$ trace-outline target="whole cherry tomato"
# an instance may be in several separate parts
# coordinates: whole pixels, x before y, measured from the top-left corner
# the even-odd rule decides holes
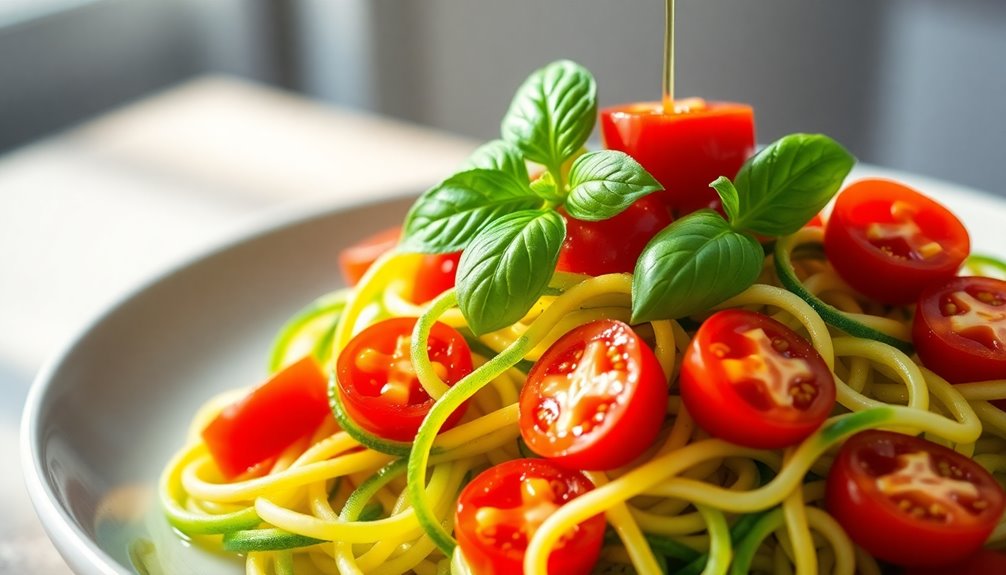
[[[424,303],[433,299],[445,291],[454,287],[458,265],[462,252],[444,254],[426,254],[422,257],[411,297],[412,301],[416,303]]]
[[[841,449],[827,477],[826,507],[854,542],[876,557],[903,566],[943,566],[962,560],[978,550],[997,524],[1006,504],[1003,489],[989,473],[974,461],[940,445],[919,438],[886,431],[871,430],[862,432],[848,439]]]
[[[739,445],[757,448],[777,448],[796,444],[814,432],[826,419],[834,405],[836,392],[833,375],[814,347],[806,340],[779,322],[761,314],[742,310],[724,310],[716,313],[703,322],[682,358],[680,382],[682,400],[698,425],[711,434]]]
[[[666,380],[654,354],[629,326],[616,320],[599,320],[574,329],[555,342],[533,366],[521,391],[519,407],[521,435],[531,450],[566,467],[580,469],[605,470],[622,466],[639,456],[651,445],[658,434],[665,415],[668,390]]]
[[[336,365],[336,376],[339,395],[347,413],[360,427],[383,438],[401,441],[413,441],[422,421],[431,408],[434,402],[419,382],[413,367],[410,349],[412,331],[417,318],[398,317],[379,322],[365,329],[350,340],[339,356]],[[442,323],[435,323],[430,333],[427,351],[437,373],[448,385],[452,385],[472,371],[471,353],[462,335],[452,328]],[[465,405],[454,412],[444,425],[444,429],[454,426],[464,413]]]
[[[327,378],[312,358],[306,357],[284,368],[241,400],[226,408],[202,431],[202,436],[214,460],[225,477],[232,478],[241,474],[258,464],[277,456],[293,443],[315,430],[330,413],[327,396]]]
[[[652,193],[636,201],[621,213],[609,219],[595,222],[577,220],[562,212],[567,226],[566,237],[562,245],[557,265],[558,270],[596,276],[611,273],[631,273],[641,252],[652,237],[671,223],[672,219],[666,207]]]
[[[665,191],[657,193],[666,203],[676,218],[703,208],[721,209],[719,197],[709,184],[720,176],[734,178],[742,165],[753,154],[755,147],[753,109],[747,105],[722,102],[707,102],[698,98],[676,101],[677,113],[665,113],[662,103],[634,103],[602,109],[600,113],[601,130],[606,147],[625,152],[634,158],[665,187]]]
[[[519,459],[504,462],[476,476],[461,492],[456,513],[455,532],[459,545],[473,572],[482,575],[514,575],[523,573],[523,560],[528,542],[545,519],[565,503],[593,489],[594,485],[581,472],[563,469],[548,460]],[[605,526],[604,515],[597,515],[580,524],[562,537],[548,558],[548,573],[567,575],[585,575],[590,573],[600,554]]]
[[[827,224],[825,235],[825,252],[836,271],[849,285],[861,293],[882,303],[900,305],[913,302],[926,287],[948,281],[954,276],[971,249],[969,236],[961,222],[946,208],[909,187],[893,181],[878,179],[868,179],[856,182],[839,194]]]
[[[997,379],[1006,379],[1006,282],[997,279],[982,277],[957,277],[944,284],[933,286],[922,293],[918,301],[913,326],[913,342],[923,364],[952,383],[956,383]]]

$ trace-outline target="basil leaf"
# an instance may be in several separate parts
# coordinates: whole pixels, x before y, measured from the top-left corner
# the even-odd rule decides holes
[[[559,191],[555,181],[550,172],[544,172],[536,179],[530,183],[531,190],[540,197],[546,200],[558,203],[561,203],[565,199]]]
[[[739,293],[754,283],[762,270],[764,253],[758,241],[749,234],[734,231],[720,215],[710,210],[701,210],[678,220],[656,235],[647,245],[636,264],[632,289],[632,323],[686,316],[712,307]]]
[[[569,175],[569,183],[571,190],[566,202],[565,207],[570,216],[580,220],[591,221],[600,221],[619,214],[635,201],[648,194],[663,188],[637,161],[621,151],[604,150],[581,155],[572,165]]]
[[[512,145],[502,140],[493,140],[482,145],[471,154],[462,166],[462,170],[483,169],[496,170],[507,173],[522,181],[527,181],[529,178],[526,164],[519,150]]]
[[[596,84],[589,71],[574,62],[564,60],[553,63],[533,73],[519,88],[501,125],[502,138],[519,148],[527,160],[543,164],[551,170],[558,170],[562,162],[577,152],[588,138],[595,124],[597,111]]]
[[[476,169],[456,174],[422,194],[410,210],[405,219],[402,245],[407,250],[425,253],[448,253],[462,250],[485,225],[503,215],[540,206],[543,201],[530,190],[528,182],[498,170]]]
[[[855,163],[855,158],[838,143],[824,135],[792,134],[774,142],[745,163],[734,180],[738,198],[736,210],[731,219],[732,228],[772,236],[788,235],[798,230],[823,208],[838,190]]]
[[[739,202],[738,193],[733,183],[726,176],[721,176],[714,181],[710,185],[718,194],[728,218],[732,221],[737,219],[739,214]]]
[[[478,335],[510,325],[521,319],[544,292],[554,271],[565,234],[565,222],[558,212],[549,209],[520,211],[501,217],[481,230],[464,251],[459,262],[456,281],[459,306],[474,334]]]

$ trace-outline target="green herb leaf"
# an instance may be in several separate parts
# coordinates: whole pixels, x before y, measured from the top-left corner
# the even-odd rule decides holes
[[[464,251],[459,263],[456,282],[459,306],[468,322],[470,329],[478,335],[513,324],[524,316],[545,290],[556,266],[560,248],[565,237],[565,222],[560,214],[553,210],[525,210],[501,217],[481,230]]]
[[[727,216],[731,221],[736,220],[739,214],[739,202],[738,193],[732,182],[726,176],[721,176],[714,181],[709,185],[718,193]]]
[[[569,215],[579,220],[598,221],[610,218],[622,212],[635,201],[648,194],[663,188],[637,161],[621,151],[603,150],[582,155],[573,163],[569,175],[569,183],[571,190],[565,205]]]
[[[824,135],[792,134],[774,142],[745,163],[734,180],[738,200],[731,217],[732,228],[772,236],[788,235],[798,230],[823,208],[838,190],[855,163],[855,158],[838,143]]]
[[[526,164],[519,150],[511,144],[501,140],[493,140],[482,145],[473,152],[462,166],[462,170],[480,169],[497,170],[511,175],[521,181],[528,181],[529,177]]]
[[[564,201],[564,196],[558,189],[556,182],[550,172],[545,172],[531,183],[530,187],[532,191],[540,197],[548,201],[560,204]]]
[[[647,245],[636,264],[632,289],[632,319],[634,323],[662,319],[683,317],[712,307],[739,293],[754,283],[762,269],[764,252],[757,240],[749,234],[734,231],[720,215],[710,210],[703,210],[691,214],[675,222],[654,237]]]
[[[406,217],[402,243],[405,249],[422,253],[448,253],[462,250],[483,227],[503,215],[540,206],[543,201],[531,191],[526,179],[522,181],[512,175],[498,170],[475,169],[456,174],[423,194],[412,207]]]
[[[553,63],[535,72],[520,86],[502,123],[501,128],[503,139],[519,148],[527,160],[542,164],[554,171],[558,171],[563,161],[576,153],[587,140],[595,124],[597,112],[596,85],[592,76],[585,68],[571,61],[564,60]]]

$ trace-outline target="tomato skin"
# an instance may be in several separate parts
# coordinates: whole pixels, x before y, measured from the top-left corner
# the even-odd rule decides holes
[[[724,310],[711,315],[700,327],[685,353],[681,364],[680,383],[682,400],[697,424],[711,434],[739,445],[756,448],[780,448],[798,443],[815,431],[829,415],[835,403],[835,388],[833,375],[816,350],[809,342],[782,324],[762,314],[741,310]],[[813,397],[801,399],[806,405],[780,405],[771,395],[760,379],[754,377],[740,380],[730,371],[747,359],[764,360],[766,351],[758,351],[756,342],[746,334],[762,329],[772,346],[785,347],[785,352],[773,347],[771,361],[803,360],[799,363],[788,363],[802,370],[800,383],[813,385]],[[787,395],[792,385],[788,383],[782,394]]]
[[[636,261],[650,239],[673,221],[667,209],[653,193],[637,200],[624,211],[610,219],[594,222],[577,220],[559,209],[566,222],[567,232],[561,248],[556,270],[597,276],[612,273],[633,273]]]
[[[592,322],[570,331],[554,343],[533,366],[521,391],[519,406],[519,420],[522,437],[530,449],[564,467],[575,469],[608,470],[627,464],[639,456],[652,444],[660,430],[666,411],[668,387],[661,368],[654,354],[629,326],[619,321],[607,319]],[[557,435],[557,426],[538,420],[542,413],[547,413],[554,419],[562,420],[564,406],[555,392],[570,393],[571,384],[584,383],[582,379],[567,377],[564,383],[562,377],[579,371],[577,366],[595,381],[612,373],[617,374],[604,388],[609,392],[612,385],[621,385],[622,391],[614,395],[604,394],[606,410],[587,413],[586,423],[594,426],[578,435],[567,429],[564,436]],[[605,354],[596,356],[603,364],[585,364],[581,355],[592,350]],[[611,365],[611,353],[626,365],[620,368]],[[591,394],[577,400],[582,404],[598,396]],[[583,425],[585,420],[581,417],[571,421],[575,425]],[[604,418],[600,423],[593,418],[599,415]],[[549,385],[558,385],[557,389],[549,390]],[[586,371],[607,368],[602,372]]]
[[[927,286],[945,282],[953,278],[970,251],[970,241],[967,231],[958,219],[946,208],[909,187],[894,181],[879,179],[866,179],[854,183],[839,194],[825,229],[825,252],[836,271],[852,288],[881,303],[895,305],[911,304]],[[906,257],[893,256],[870,241],[867,230],[871,224],[898,224],[891,207],[897,202],[910,207],[916,212],[906,217],[917,225],[922,235],[918,242],[931,241],[940,245],[943,250],[929,257],[920,256],[918,250],[908,249],[913,255]]]
[[[870,430],[854,435],[842,447],[829,473],[826,490],[826,507],[854,542],[876,557],[903,566],[941,566],[960,561],[980,548],[998,522],[1006,503],[1002,489],[991,475],[975,462],[949,449],[922,439],[886,431]],[[902,467],[897,458],[906,454],[929,453],[932,471],[944,463],[961,472],[957,479],[976,485],[978,498],[988,503],[983,510],[965,509],[961,503],[942,506],[947,512],[946,523],[926,516],[916,517],[901,509],[893,499],[879,487],[878,478],[890,475]],[[932,498],[920,496],[915,500],[924,507],[934,502]],[[964,501],[959,492],[954,497],[955,502]]]
[[[940,567],[931,567],[911,568],[904,571],[903,575],[983,575],[1006,574],[1006,554],[986,549],[981,549],[976,553],[966,558],[959,563]]]
[[[664,113],[663,104],[658,102],[626,104],[602,109],[600,113],[601,132],[606,148],[626,152],[635,159],[664,186],[665,190],[656,194],[667,204],[676,218],[703,208],[721,209],[719,197],[709,184],[720,176],[734,178],[745,161],[754,153],[755,145],[753,109],[748,105],[725,102],[708,102],[698,99],[687,99],[675,103],[688,111],[672,114]]]
[[[424,303],[433,299],[449,289],[454,287],[458,265],[462,252],[443,254],[424,254],[421,260],[411,298],[414,303]]]
[[[219,415],[203,429],[201,435],[215,461],[225,477],[231,479],[245,472],[251,468],[278,455],[293,443],[315,430],[330,413],[327,396],[327,379],[313,358],[305,357],[276,373],[268,380],[237,402],[223,409]]]
[[[344,280],[348,286],[355,286],[373,263],[382,255],[395,247],[399,242],[402,230],[398,225],[376,233],[341,251],[338,257],[340,267]]]
[[[392,367],[392,361],[400,358],[396,356],[384,362],[384,371],[370,374],[361,369],[359,362],[362,355],[374,351],[387,355],[394,354],[400,338],[410,338],[417,318],[397,317],[381,321],[368,327],[351,339],[339,356],[336,363],[336,378],[340,397],[347,413],[359,426],[381,437],[398,441],[413,441],[422,421],[434,403],[419,383],[414,373],[406,373],[410,387],[407,401],[403,403],[391,401],[381,392],[389,380],[389,370],[401,372],[399,367]],[[444,366],[446,383],[451,386],[472,371],[471,353],[462,335],[449,326],[438,322],[434,324],[429,337],[428,350],[431,360]],[[450,429],[462,416],[468,404],[464,404],[452,414],[442,429]]]
[[[496,542],[479,533],[477,515],[479,509],[489,506],[505,509],[523,506],[519,485],[526,479],[544,479],[554,486],[561,485],[564,491],[555,503],[560,505],[592,490],[594,486],[581,472],[563,469],[548,460],[530,459],[518,459],[504,462],[491,468],[477,476],[463,489],[459,497],[455,522],[455,535],[461,549],[473,572],[482,575],[511,575],[523,573],[523,560],[527,543],[526,538],[518,539],[510,549],[504,549]],[[574,535],[552,550],[548,560],[548,572],[566,575],[585,575],[590,573],[600,554],[605,526],[604,516],[599,514],[579,524]]]
[[[998,339],[993,330],[997,328],[1006,334],[1006,282],[994,278],[978,277],[955,277],[945,284],[932,286],[921,294],[917,303],[913,327],[913,343],[923,364],[952,383],[958,383],[999,379],[1006,379],[1006,339]],[[1000,305],[989,307],[992,314],[998,307],[999,319],[981,318],[982,324],[990,329],[979,331],[993,347],[988,347],[971,338],[965,337],[954,330],[951,317],[944,315],[943,306],[959,293],[975,297],[982,293],[991,294]]]

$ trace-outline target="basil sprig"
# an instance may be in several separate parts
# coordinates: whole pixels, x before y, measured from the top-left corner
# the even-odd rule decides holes
[[[571,61],[558,61],[536,71],[521,85],[501,125],[502,137],[478,148],[469,158],[461,171],[422,194],[405,218],[402,249],[422,253],[444,253],[464,250],[457,272],[458,303],[473,333],[479,334],[505,327],[520,319],[544,292],[554,271],[566,233],[565,217],[591,221],[605,220],[624,211],[633,201],[662,188],[634,159],[622,153],[608,150],[583,154],[583,147],[593,129],[597,113],[596,84],[589,71]],[[541,164],[546,169],[535,181],[529,181],[526,161]],[[564,206],[568,214],[562,215],[557,210]]]
[[[635,267],[632,294],[632,322],[684,317],[712,307],[740,293],[755,282],[762,268],[764,252],[754,234],[773,237],[794,233],[814,217],[835,194],[855,163],[855,158],[834,140],[822,135],[794,134],[781,138],[747,161],[732,182],[723,176],[710,185],[719,193],[729,220],[712,211],[700,211],[680,219],[653,238],[644,249]]]

